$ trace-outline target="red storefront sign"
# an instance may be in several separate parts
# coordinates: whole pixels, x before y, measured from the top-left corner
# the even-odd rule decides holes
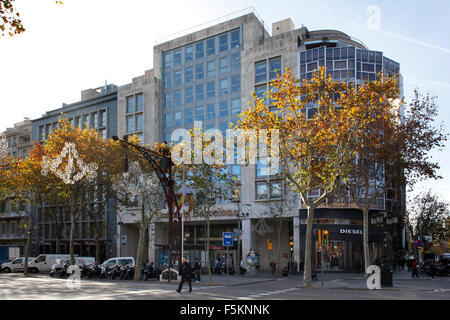
[[[212,250],[223,250],[226,249],[222,246],[210,246],[209,249]]]

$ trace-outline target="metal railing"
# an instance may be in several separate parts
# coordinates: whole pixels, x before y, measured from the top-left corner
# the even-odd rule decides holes
[[[271,28],[267,25],[264,22],[259,15],[254,7],[248,7],[248,8],[234,12],[224,16],[201,24],[179,32],[160,38],[156,40],[154,45],[156,46],[161,44],[193,33],[213,26],[251,13],[253,13],[269,34],[271,34]]]

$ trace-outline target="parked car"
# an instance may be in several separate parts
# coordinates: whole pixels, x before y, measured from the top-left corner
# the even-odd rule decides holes
[[[0,271],[3,272],[7,273],[12,272],[22,272],[24,269],[24,264],[25,260],[24,256],[19,258],[14,259],[10,262],[4,263],[0,265]],[[30,263],[36,257],[28,257],[28,263]]]
[[[450,253],[445,253],[439,257],[438,262],[438,266],[440,273],[440,274],[449,276],[448,275],[450,274]]]
[[[101,265],[102,266],[110,267],[116,265],[128,265],[130,264],[134,266],[135,268],[135,261],[134,257],[112,257],[114,258],[110,258],[103,262]]]
[[[66,254],[41,254],[29,263],[28,267],[29,267],[30,272],[34,273],[43,272],[49,272],[52,266],[52,265],[56,264],[56,260],[59,259],[65,259],[70,258],[70,255]]]

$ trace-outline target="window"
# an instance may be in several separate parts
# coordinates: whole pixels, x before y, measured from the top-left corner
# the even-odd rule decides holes
[[[231,112],[233,115],[240,114],[241,112],[241,102],[239,98],[237,99],[233,99],[231,102]]]
[[[266,61],[262,61],[255,64],[255,82],[258,83],[267,81],[267,63]]]
[[[165,117],[165,124],[166,128],[168,128],[172,127],[172,114],[166,114]]]
[[[142,111],[143,109],[143,94],[137,94],[136,97],[136,109],[137,113],[138,111]]]
[[[219,52],[227,51],[228,49],[228,34],[224,34],[219,37]]]
[[[132,113],[134,110],[134,101],[133,96],[130,96],[126,98],[126,101],[127,113]],[[84,119],[83,123],[83,125],[85,121]]]
[[[193,88],[191,87],[186,87],[185,90],[185,103],[188,103],[193,102]]]
[[[180,112],[175,112],[174,115],[174,127],[181,126],[182,124],[182,113]]]
[[[182,61],[182,58],[181,49],[179,49],[173,52],[174,56],[173,58],[174,66],[180,65]]]
[[[189,46],[185,48],[185,62],[188,62],[193,60],[193,47],[191,46]]]
[[[12,234],[16,234],[17,232],[17,223],[15,222],[10,222],[10,233]]]
[[[236,93],[240,92],[240,75],[236,75],[231,77],[231,91],[232,93]]]
[[[269,176],[269,169],[268,165],[267,160],[266,158],[261,158],[257,160],[256,169],[256,178],[266,177]]]
[[[207,98],[211,98],[215,96],[215,85],[214,81],[212,81],[207,83],[207,90],[206,95],[207,93]]]
[[[211,55],[215,54],[215,40],[214,38],[212,39],[207,40],[207,55]]]
[[[172,53],[170,52],[168,53],[166,53],[164,59],[165,62],[164,67],[166,68],[170,68],[172,65]]]
[[[229,72],[228,71],[228,57],[224,57],[219,60],[219,72],[220,74],[225,73]]]
[[[195,120],[198,121],[203,121],[204,119],[204,108],[202,107],[197,107],[196,110]]]
[[[282,70],[281,65],[281,57],[279,57],[277,58],[271,59],[269,62],[269,80],[276,78],[277,74],[280,75],[281,75]]]
[[[5,223],[1,223],[0,226],[0,233],[2,234],[6,234],[7,232],[7,224]]]
[[[334,69],[346,69],[347,67],[347,61],[334,61]]]
[[[191,109],[186,109],[185,112],[184,116],[185,118],[185,124],[189,124],[193,123],[193,110]]]
[[[107,126],[107,115],[106,111],[102,111],[101,115],[102,121],[102,125],[100,126],[105,127]]]
[[[208,77],[213,77],[215,74],[215,61],[211,61],[207,63],[207,77],[210,78]]]
[[[204,99],[204,89],[203,84],[201,84],[196,86],[196,101],[200,101]]]
[[[134,116],[128,116],[127,119],[127,133],[130,133],[135,131],[134,128]]]
[[[236,31],[231,32],[231,48],[235,48],[240,46],[240,30],[236,30]]]
[[[220,95],[227,95],[228,93],[228,79],[221,79],[219,83],[220,91]]]
[[[266,199],[268,196],[268,189],[267,182],[263,181],[265,182],[257,182],[256,185],[256,199]]]
[[[281,197],[281,181],[271,181],[270,184],[270,197],[273,198],[277,198]]]
[[[189,83],[193,81],[193,67],[189,67],[185,69],[185,83]]]
[[[213,104],[211,104],[207,106],[207,120],[214,119],[215,117],[215,105]]]
[[[172,93],[170,92],[166,92],[165,95],[165,107],[168,108],[173,106],[172,97]]]
[[[236,54],[231,55],[231,68],[232,70],[236,70],[240,68],[240,53],[236,53]]]
[[[363,63],[362,66],[362,70],[368,72],[373,72],[375,71],[374,66],[373,64]]]
[[[255,86],[255,93],[258,99],[259,98],[264,98],[264,102],[267,103],[267,98],[265,94],[266,90],[266,85]]]
[[[169,72],[169,74],[166,74],[165,77],[165,88],[171,88],[172,86],[172,76]]]
[[[201,65],[196,65],[196,80],[199,80],[204,78],[204,68],[203,64]]]
[[[317,62],[315,62],[307,64],[307,72],[313,72],[313,71],[318,69],[318,67]]]
[[[141,113],[136,115],[136,131],[142,131],[143,129],[143,114]]]
[[[174,80],[173,82],[174,86],[177,86],[182,84],[182,75],[181,71],[175,71],[174,74]]]
[[[199,59],[204,57],[204,43],[202,42],[195,44],[196,54],[196,59]]]
[[[219,116],[222,117],[227,117],[228,115],[228,102],[226,101],[221,101],[219,104]]]
[[[177,90],[175,91],[174,92],[174,105],[177,106],[182,104],[182,95],[181,90]]]

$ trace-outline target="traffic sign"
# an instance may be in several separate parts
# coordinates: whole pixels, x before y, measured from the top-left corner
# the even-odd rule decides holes
[[[233,246],[233,233],[229,232],[223,232],[223,244],[221,245],[226,246]]]

